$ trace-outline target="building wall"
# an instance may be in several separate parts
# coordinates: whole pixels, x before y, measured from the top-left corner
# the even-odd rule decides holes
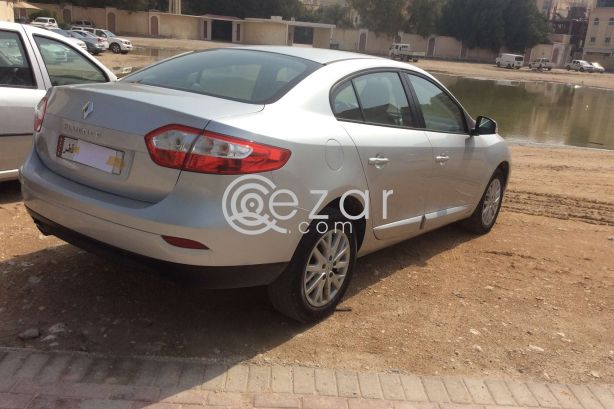
[[[181,39],[200,39],[200,19],[196,17],[171,14],[159,14],[159,35],[163,37],[169,37]]]
[[[454,38],[446,36],[438,36],[435,40],[435,45],[434,52],[433,56],[437,58],[452,59],[458,59],[461,57],[461,53],[462,43]]]
[[[137,35],[149,35],[149,14],[141,12],[131,12],[124,10],[119,10],[119,9],[112,12],[116,14],[116,31],[119,33]]]
[[[13,22],[14,20],[14,11],[13,7],[14,3],[11,1],[4,0],[0,0],[0,21],[8,21]]]
[[[584,47],[584,58],[593,61],[599,62],[605,67],[609,69],[614,69],[614,7],[598,7],[591,10],[589,17],[589,22]],[[598,25],[595,25],[595,19],[599,19]]]
[[[286,45],[287,41],[287,26],[284,24],[260,22],[254,22],[246,21],[243,25],[244,30],[243,37],[243,42],[250,44],[265,45]]]
[[[313,47],[322,48],[329,48],[331,39],[331,29],[327,28],[314,28],[313,31],[314,35],[313,36]]]

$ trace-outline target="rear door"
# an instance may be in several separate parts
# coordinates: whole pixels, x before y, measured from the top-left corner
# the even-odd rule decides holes
[[[31,147],[34,111],[35,106],[45,94],[45,84],[36,60],[32,58],[32,49],[21,27],[8,29],[0,28],[0,180],[6,177],[15,177],[15,171],[25,159]]]
[[[472,209],[483,188],[480,183],[484,180],[484,173],[488,168],[486,163],[485,148],[481,147],[477,138],[470,136],[464,112],[455,99],[437,83],[429,78],[416,73],[405,73],[408,79],[419,106],[427,136],[433,148],[431,160],[433,171],[425,206],[426,228],[434,228],[451,222],[458,219]]]
[[[362,74],[338,86],[333,94],[333,110],[356,145],[369,186],[370,215],[375,236],[383,240],[407,238],[419,232],[424,212],[424,201],[432,170],[432,150],[428,139],[424,131],[420,129],[416,111],[409,103],[400,73],[393,71],[382,71]]]

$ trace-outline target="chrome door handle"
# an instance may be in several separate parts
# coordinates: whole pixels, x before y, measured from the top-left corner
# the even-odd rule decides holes
[[[442,165],[444,165],[450,158],[447,154],[443,153],[442,154],[435,157],[435,161]]]
[[[374,166],[378,169],[380,169],[384,167],[388,162],[389,164],[389,160],[388,158],[380,157],[373,157],[368,160],[369,165]]]

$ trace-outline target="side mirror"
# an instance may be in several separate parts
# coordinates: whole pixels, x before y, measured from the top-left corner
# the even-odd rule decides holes
[[[471,131],[471,135],[486,135],[495,134],[497,131],[497,123],[493,119],[483,116],[478,116],[475,123],[475,127]]]

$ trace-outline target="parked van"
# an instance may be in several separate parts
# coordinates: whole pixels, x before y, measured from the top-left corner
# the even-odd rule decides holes
[[[524,58],[522,55],[510,54],[501,54],[496,60],[496,65],[499,67],[512,68],[519,69],[523,67],[524,63]]]

